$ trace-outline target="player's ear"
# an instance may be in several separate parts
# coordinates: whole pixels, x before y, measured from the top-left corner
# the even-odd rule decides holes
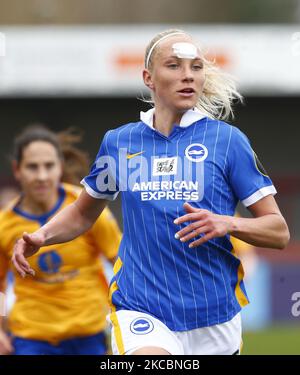
[[[145,84],[148,88],[152,90],[154,89],[154,85],[152,80],[152,76],[149,70],[148,69],[144,69],[143,72],[143,79]]]

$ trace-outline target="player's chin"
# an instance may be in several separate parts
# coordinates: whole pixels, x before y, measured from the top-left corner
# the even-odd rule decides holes
[[[178,111],[180,112],[184,112],[194,108],[195,107],[197,103],[194,101],[184,101],[186,102],[177,103],[177,107],[176,105]]]
[[[48,203],[52,196],[51,192],[47,191],[35,191],[34,196],[34,201],[39,204],[43,204]]]
[[[197,101],[194,96],[189,98],[181,98],[180,100],[176,101],[176,106],[178,110],[182,111],[186,111],[195,107],[197,103]]]

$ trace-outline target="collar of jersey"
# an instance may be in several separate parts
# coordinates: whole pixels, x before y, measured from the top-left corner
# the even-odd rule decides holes
[[[13,211],[21,216],[25,217],[27,219],[39,222],[41,224],[39,225],[44,225],[48,220],[48,219],[56,213],[63,203],[66,196],[66,192],[62,186],[60,186],[59,189],[59,196],[57,201],[54,207],[48,212],[42,215],[38,215],[30,214],[20,209],[19,207],[15,206],[13,209]]]
[[[185,112],[181,119],[179,126],[184,128],[189,126],[198,121],[208,116],[204,114],[196,108],[195,109],[191,109]],[[153,126],[153,120],[155,108],[153,108],[145,112],[140,112],[140,120],[151,128],[155,130]]]

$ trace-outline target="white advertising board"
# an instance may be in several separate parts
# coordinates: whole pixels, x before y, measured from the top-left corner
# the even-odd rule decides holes
[[[170,27],[170,25],[134,25],[130,26],[78,27],[0,27],[0,96],[110,96],[139,96],[145,89],[142,80],[142,74],[144,51],[147,44],[156,33]],[[212,25],[202,26],[180,25],[191,33],[210,57],[215,59],[221,67],[236,77],[239,87],[243,94],[258,95],[300,95],[300,26],[261,26],[257,25],[245,26]]]

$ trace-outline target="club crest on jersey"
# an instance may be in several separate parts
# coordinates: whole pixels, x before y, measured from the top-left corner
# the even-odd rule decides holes
[[[185,155],[187,158],[188,159],[193,162],[201,162],[205,160],[207,158],[208,154],[208,150],[204,145],[197,143],[196,143],[189,145],[185,150]]]
[[[254,151],[253,151],[255,162],[256,167],[257,169],[263,176],[268,177],[268,173],[266,171],[264,167],[258,158],[258,157]]]
[[[146,318],[140,318],[142,317],[134,319],[130,325],[130,329],[132,333],[139,335],[144,335],[149,333],[154,329],[154,325],[152,321],[150,319]]]
[[[177,170],[178,158],[176,157],[172,157],[170,158],[158,158],[153,160],[153,176],[173,175],[177,175]]]
[[[53,274],[58,273],[60,268],[62,265],[62,259],[60,255],[54,250],[53,250],[46,252],[39,255],[38,262],[39,268],[44,272],[48,274]]]

